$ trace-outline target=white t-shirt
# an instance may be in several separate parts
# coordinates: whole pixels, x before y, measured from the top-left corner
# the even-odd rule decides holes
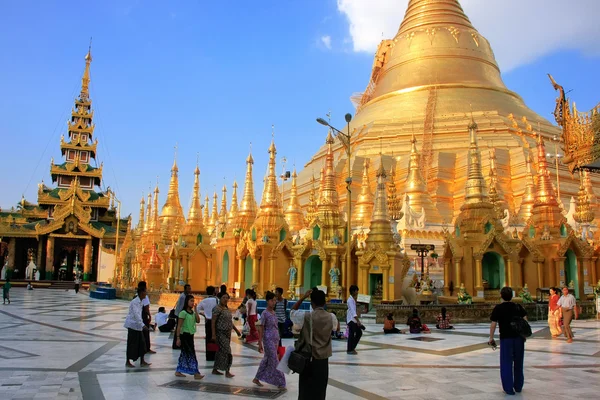
[[[248,313],[249,317],[251,315],[256,315],[256,301],[253,299],[249,299],[246,304],[246,306]]]
[[[353,322],[357,323],[356,301],[355,300],[352,296],[350,296],[347,301],[347,324],[353,321]]]
[[[212,319],[212,315],[213,309],[217,306],[218,302],[217,298],[215,297],[207,297],[200,302],[197,307],[197,311],[199,314],[203,314],[207,320],[211,320]]]
[[[144,307],[146,306],[150,306],[150,302],[148,296],[146,296],[142,301],[142,306]]]
[[[155,321],[158,327],[162,326],[166,324],[168,319],[168,314],[162,312],[158,312],[155,316]]]

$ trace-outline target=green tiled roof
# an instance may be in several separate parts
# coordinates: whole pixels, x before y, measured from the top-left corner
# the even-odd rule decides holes
[[[101,230],[103,227],[104,229],[106,234],[112,234],[116,233],[116,229],[111,226],[105,224],[101,222],[95,221],[93,221],[89,223],[96,229]]]

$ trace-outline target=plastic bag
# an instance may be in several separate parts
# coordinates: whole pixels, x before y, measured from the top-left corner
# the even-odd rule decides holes
[[[290,374],[292,372],[289,368],[288,365],[288,361],[292,352],[295,351],[294,346],[287,346],[286,350],[277,367],[278,370],[286,374]]]
[[[241,318],[241,312],[238,310],[234,313],[233,318],[233,319],[237,321],[238,320]]]
[[[242,334],[244,335],[248,335],[250,331],[250,328],[248,322],[246,322],[243,326],[242,330]]]

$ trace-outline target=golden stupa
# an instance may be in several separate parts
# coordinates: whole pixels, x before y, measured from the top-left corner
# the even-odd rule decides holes
[[[426,189],[410,195],[410,204],[420,205],[414,212],[421,213],[421,207],[434,203],[435,211],[425,206],[425,222],[429,228],[452,224],[465,200],[465,186],[469,135],[465,127],[473,119],[478,126],[479,144],[482,149],[482,164],[484,176],[489,176],[490,161],[488,148],[495,148],[497,176],[497,190],[503,194],[505,204],[511,215],[518,214],[532,176],[526,167],[530,147],[534,149],[538,130],[545,139],[561,136],[559,129],[527,107],[520,96],[505,86],[490,43],[476,29],[465,14],[458,0],[411,0],[395,38],[382,41],[377,49],[371,75],[365,91],[356,100],[356,115],[349,125],[352,136],[352,201],[356,203],[361,193],[361,177],[365,158],[376,159],[382,144],[385,168],[395,167],[400,198],[405,199],[410,183],[411,139],[414,133],[418,144],[420,171]],[[323,162],[327,148],[322,146],[298,176],[298,193],[301,203],[306,206],[311,188],[312,171]],[[567,169],[561,167],[561,196],[566,201],[577,194],[579,183],[568,176]],[[342,142],[336,141],[333,149],[336,154],[336,170],[346,170],[347,159]],[[339,190],[341,206],[346,202],[346,190]],[[523,210],[519,216],[526,217],[530,210]],[[346,127],[340,124],[339,128],[346,132]]]

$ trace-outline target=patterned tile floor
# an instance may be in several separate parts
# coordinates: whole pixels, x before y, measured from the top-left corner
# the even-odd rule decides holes
[[[214,400],[245,397],[224,394],[192,392],[172,383],[178,352],[171,350],[169,334],[151,333],[153,348],[159,352],[148,357],[152,368],[125,370],[124,363],[126,330],[122,327],[128,304],[123,301],[94,300],[81,293],[39,289],[34,291],[12,289],[12,304],[0,307],[0,399],[34,399],[43,398],[116,400],[140,396],[146,399],[187,399],[191,397],[208,396]],[[448,332],[434,332],[426,337],[441,340],[431,341],[413,340],[415,335],[383,336],[380,325],[369,325],[358,348],[359,355],[351,356],[345,353],[345,342],[334,342],[334,354],[330,361],[329,399],[489,399],[504,399],[499,380],[499,353],[486,346],[488,328],[487,324],[458,325],[456,330]],[[527,342],[525,362],[525,389],[517,398],[532,399],[596,398],[600,389],[600,321],[591,320],[574,322],[576,341],[568,345],[564,339],[550,339],[545,323],[533,323],[535,336]],[[234,355],[233,380],[208,374],[203,383],[238,386],[240,394],[253,386],[251,382],[261,358],[255,347],[244,345],[235,338],[232,345]],[[296,399],[298,390],[298,378],[294,375],[288,375],[288,390],[277,399]],[[211,364],[204,361],[203,337],[199,334],[196,339],[201,372],[210,372]]]

